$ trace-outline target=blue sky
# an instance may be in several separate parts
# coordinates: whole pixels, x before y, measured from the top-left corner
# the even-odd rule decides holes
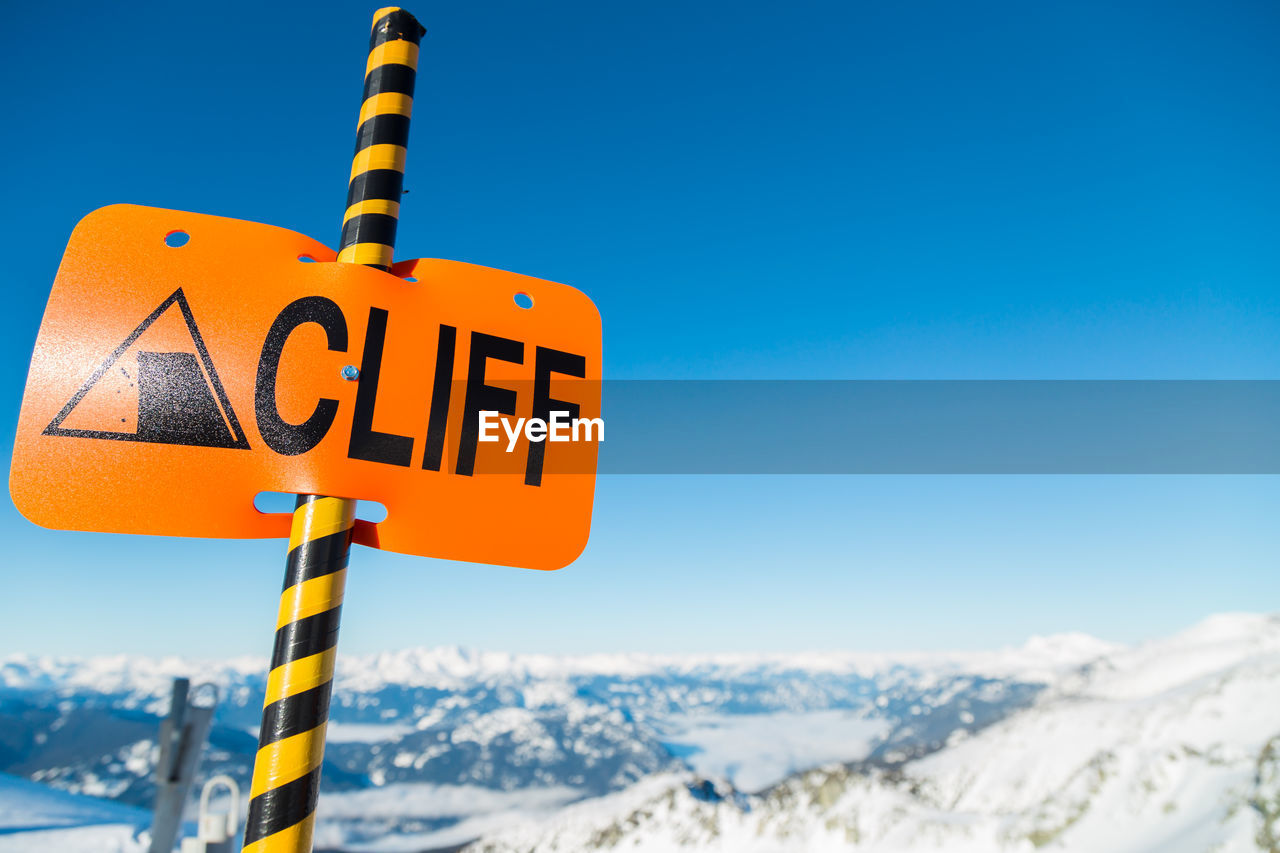
[[[1277,11],[1267,3],[941,4],[567,3],[409,6],[427,24],[397,255],[454,258],[573,284],[592,296],[604,316],[606,376],[623,378],[1280,378],[1280,121]],[[556,575],[356,551],[341,644],[351,652],[447,643],[521,651],[969,648],[1019,641],[1030,633],[1081,629],[1124,642],[1176,629],[1218,609],[1274,610],[1280,587],[1280,479],[1272,477],[611,477],[600,480],[593,538],[582,560]],[[10,9],[0,59],[4,72],[7,255],[0,435],[11,442],[28,357],[61,252],[74,223],[93,208],[124,201],[265,221],[335,243],[341,219],[372,4],[78,4]],[[0,652],[267,654],[282,573],[283,543],[179,540],[43,531],[22,520],[6,499],[0,523],[9,550],[0,605]]]

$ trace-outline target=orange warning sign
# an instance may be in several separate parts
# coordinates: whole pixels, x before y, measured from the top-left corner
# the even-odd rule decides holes
[[[401,261],[389,273],[335,261],[334,252],[304,236],[266,225],[183,212],[119,204],[96,211],[79,223],[66,250],[37,340],[19,421],[10,480],[12,497],[26,518],[50,528],[228,538],[288,537],[290,515],[260,513],[252,501],[262,491],[320,494],[376,501],[388,508],[384,522],[358,522],[356,542],[408,554],[545,569],[559,568],[574,560],[588,541],[599,431],[575,430],[571,440],[550,442],[508,429],[519,419],[547,418],[557,412],[588,425],[600,417],[601,333],[599,314],[587,296],[568,286],[483,267],[442,260]],[[485,420],[510,418],[505,430]]]

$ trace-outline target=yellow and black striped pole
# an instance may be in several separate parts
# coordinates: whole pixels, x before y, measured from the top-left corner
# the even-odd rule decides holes
[[[365,77],[364,98],[360,113],[338,260],[386,269],[391,265],[401,195],[420,39],[425,31],[409,12],[396,8],[383,8],[376,13]]]
[[[344,588],[357,501],[343,498],[300,495],[293,517],[287,563],[252,781],[244,853],[308,853],[311,849]],[[337,260],[388,269],[392,260],[420,39],[425,31],[412,15],[399,8],[382,8],[375,13],[346,210]]]

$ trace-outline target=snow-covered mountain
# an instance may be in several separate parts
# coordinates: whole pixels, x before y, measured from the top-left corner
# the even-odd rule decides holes
[[[1107,647],[1079,637],[1063,637],[989,655],[852,655],[663,657],[626,655],[562,658],[466,652],[453,647],[341,659],[335,689],[324,788],[333,792],[402,783],[469,785],[502,790],[566,786],[588,795],[618,790],[653,773],[690,767],[709,771],[768,715],[789,714],[817,730],[767,758],[764,767],[732,754],[719,772],[745,788],[758,788],[822,759],[900,758],[929,751],[959,727],[989,723],[1032,700],[1049,674],[1065,662],[1093,657]],[[218,663],[120,657],[79,660],[49,659],[18,655],[0,662],[0,770],[75,791],[145,806],[153,795],[149,777],[158,714],[165,712],[173,676],[184,675],[217,685],[222,693],[205,766],[246,779],[252,759],[267,662],[249,659]]]
[[[466,652],[458,649],[415,650],[340,661],[316,849],[417,852],[467,844],[476,853],[609,849],[755,851],[893,850],[1280,851],[1280,617],[1237,614],[1214,617],[1174,637],[1127,649],[1077,634],[1034,639],[1020,647],[987,653],[545,657]],[[70,661],[13,656],[0,663],[0,770],[78,792],[146,804],[156,722],[175,674],[217,682],[224,694],[205,771],[249,772],[265,661],[245,660],[215,664],[129,658]],[[32,848],[20,820],[0,832],[0,849],[61,849],[47,829]],[[124,851],[145,836],[116,827],[110,840]]]
[[[799,851],[1032,851],[1040,848],[1098,853],[1109,851],[1280,851],[1280,617],[1238,614],[1213,617],[1172,638],[1106,654],[1086,664],[1060,672],[1031,705],[978,732],[955,730],[944,748],[892,768],[861,762],[809,770],[757,795],[742,795],[680,775],[652,777],[623,792],[570,806],[552,817],[503,830],[469,848],[469,853],[600,850]]]
[[[993,653],[950,655],[869,655],[861,654],[560,657],[469,652],[455,648],[415,650],[339,659],[322,787],[332,803],[336,842],[406,831],[439,832],[486,816],[421,802],[469,796],[501,813],[535,804],[539,811],[621,790],[656,774],[692,771],[758,791],[800,769],[831,761],[865,760],[889,766],[937,749],[958,731],[979,729],[1030,703],[1054,675],[1113,648],[1090,638],[1068,634]],[[224,772],[246,782],[251,768],[267,661],[242,659],[215,663],[119,656],[76,660],[13,655],[0,662],[0,770],[64,790],[141,806],[150,805],[156,732],[175,675],[216,684],[222,696],[202,768],[205,776]]]

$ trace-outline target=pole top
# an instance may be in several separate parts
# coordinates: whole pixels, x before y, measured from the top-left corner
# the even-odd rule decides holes
[[[411,13],[399,7],[384,7],[377,10],[373,15],[372,40],[379,43],[388,41],[405,40],[418,43],[426,30]]]

